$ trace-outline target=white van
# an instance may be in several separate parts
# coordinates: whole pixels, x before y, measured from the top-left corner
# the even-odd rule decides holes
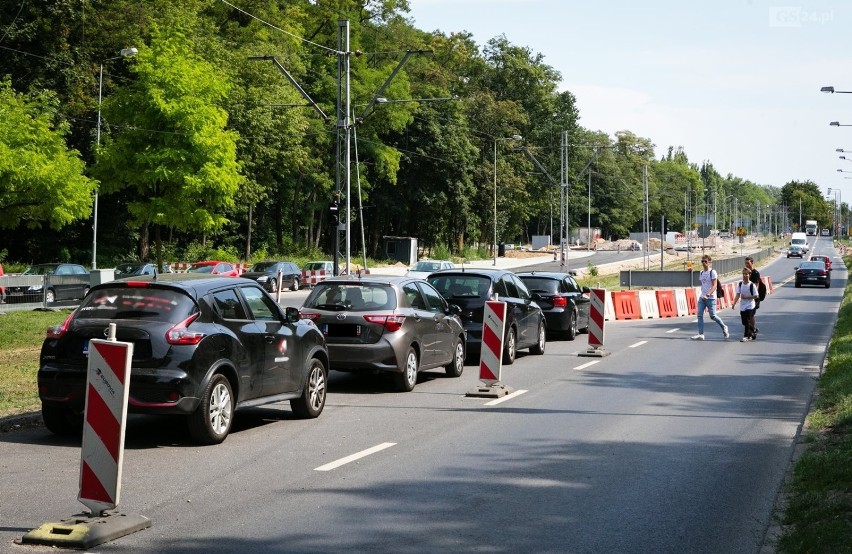
[[[790,245],[797,245],[802,247],[803,251],[807,253],[809,250],[808,244],[807,237],[806,233],[802,232],[793,232],[791,238]]]

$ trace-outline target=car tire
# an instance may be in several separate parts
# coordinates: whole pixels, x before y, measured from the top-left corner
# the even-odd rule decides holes
[[[512,365],[516,359],[517,351],[517,344],[515,328],[510,326],[506,334],[503,347],[503,365]]]
[[[830,282],[828,282],[825,284],[825,288],[830,288]]]
[[[797,281],[795,283],[795,288],[799,288],[801,287],[801,283]]]
[[[571,341],[575,340],[577,333],[578,335],[577,326],[577,315],[576,311],[572,311],[569,320],[569,327],[565,332],[565,336],[567,340]]]
[[[463,373],[465,361],[465,351],[463,338],[456,338],[456,339],[453,351],[453,357],[450,363],[445,366],[446,374],[450,377],[460,377]]]
[[[536,344],[532,346],[529,350],[531,354],[538,355],[543,355],[545,351],[546,345],[546,328],[544,320],[542,319],[539,324],[538,336]]]
[[[48,303],[53,303],[57,300],[56,299],[55,291],[51,289],[48,289],[45,295],[45,301]]]
[[[405,364],[400,373],[395,373],[394,377],[396,388],[401,392],[409,392],[413,390],[416,384],[419,365],[417,354],[414,347],[410,346],[405,359]]]
[[[64,436],[81,434],[83,426],[83,415],[73,413],[68,407],[42,404],[42,418],[46,428],[56,435]]]
[[[277,291],[277,279],[273,279],[271,280],[270,281],[270,288],[269,292],[274,295]]]
[[[300,283],[298,278],[294,278],[293,284],[291,288],[292,291],[298,291],[300,287]]]
[[[323,410],[325,404],[327,391],[328,375],[327,369],[321,360],[317,358],[312,358],[309,363],[309,366],[302,394],[299,398],[290,400],[291,409],[298,418],[305,419],[317,418]]]
[[[227,378],[221,374],[216,374],[210,380],[201,397],[201,403],[195,411],[188,416],[189,432],[194,439],[203,444],[218,444],[224,441],[230,430],[234,413],[234,400],[231,385]]]

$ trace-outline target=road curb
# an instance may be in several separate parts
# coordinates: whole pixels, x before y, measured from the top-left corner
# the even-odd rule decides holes
[[[43,420],[39,412],[32,412],[24,414],[13,415],[0,418],[0,433],[4,433],[30,427],[43,426]]]

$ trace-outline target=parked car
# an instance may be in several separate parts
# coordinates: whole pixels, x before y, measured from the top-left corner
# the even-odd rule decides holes
[[[44,277],[36,282],[24,285],[8,286],[6,291],[7,301],[11,303],[42,302],[52,303],[59,300],[81,299],[88,294],[90,287],[90,275],[88,270],[81,265],[68,263],[49,263],[32,265],[21,274],[22,277]]]
[[[156,273],[172,273],[171,267],[164,265],[162,272],[158,272],[155,263],[131,262],[125,262],[123,263],[117,264],[114,270],[115,278],[120,279],[143,275],[153,275]]]
[[[412,277],[425,279],[431,274],[437,271],[448,269],[454,269],[456,265],[452,262],[447,260],[423,260],[418,262],[407,271],[405,275]]]
[[[190,273],[199,273],[208,274],[212,276],[235,277],[239,277],[240,273],[238,267],[234,264],[229,262],[213,261],[200,261],[193,264],[187,271]]]
[[[38,387],[45,425],[56,434],[76,433],[81,430],[86,388],[89,339],[104,338],[109,323],[116,323],[116,340],[134,343],[129,391],[129,411],[148,414],[176,414],[186,416],[191,437],[204,444],[220,443],[228,436],[236,409],[287,400],[297,417],[315,418],[323,411],[326,395],[328,355],[323,336],[312,322],[301,321],[297,308],[283,309],[255,282],[225,278],[197,278],[174,275],[165,280],[122,280],[99,284],[63,324],[50,328],[41,349]]]
[[[337,277],[318,283],[305,301],[301,311],[302,317],[314,321],[325,336],[329,352],[331,369],[346,372],[379,371],[392,373],[398,390],[405,392],[411,391],[416,385],[418,372],[443,367],[449,376],[458,378],[463,372],[465,353],[465,331],[459,315],[459,307],[448,303],[433,287],[424,281],[404,276],[363,276],[359,278]]]
[[[796,267],[795,280],[795,287],[798,288],[804,285],[820,285],[830,289],[830,273],[823,262],[819,261],[805,261]]]
[[[564,336],[569,340],[574,340],[580,329],[588,333],[590,302],[590,289],[586,287],[581,287],[572,276],[566,273],[554,272],[526,272],[517,274],[527,287],[536,303],[540,306],[545,316],[547,331],[552,334]]]
[[[830,272],[832,269],[832,263],[830,257],[825,255],[813,255],[808,259],[811,261],[821,261],[826,265],[826,270]]]
[[[786,255],[787,259],[794,257],[803,258],[804,254],[804,250],[802,246],[796,245],[792,245],[788,247]]]
[[[324,280],[334,276],[334,261],[310,261],[303,267],[302,278],[302,285],[310,287]]]
[[[301,278],[301,271],[295,263],[288,261],[262,261],[254,264],[249,270],[241,275],[241,277],[255,280],[269,292],[273,293],[278,290],[278,274],[281,273],[281,287],[296,291],[300,288]]]
[[[481,352],[482,331],[485,302],[497,294],[498,300],[508,302],[505,325],[503,351],[503,363],[507,365],[514,363],[518,349],[529,348],[532,354],[544,354],[546,339],[546,321],[541,308],[532,298],[527,288],[517,275],[509,271],[500,269],[478,268],[446,270],[430,275],[427,279],[448,301],[461,307],[461,317],[467,332],[467,353],[471,361],[478,360]]]
[[[5,302],[6,292],[4,287],[0,285],[0,303],[4,303]],[[1,277],[5,276],[2,264],[0,264],[0,277]]]

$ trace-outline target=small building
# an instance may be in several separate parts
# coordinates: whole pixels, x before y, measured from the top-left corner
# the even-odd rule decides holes
[[[416,238],[412,237],[405,237],[383,236],[383,252],[386,259],[399,261],[408,266],[414,265],[417,261],[417,257],[418,243]]]

